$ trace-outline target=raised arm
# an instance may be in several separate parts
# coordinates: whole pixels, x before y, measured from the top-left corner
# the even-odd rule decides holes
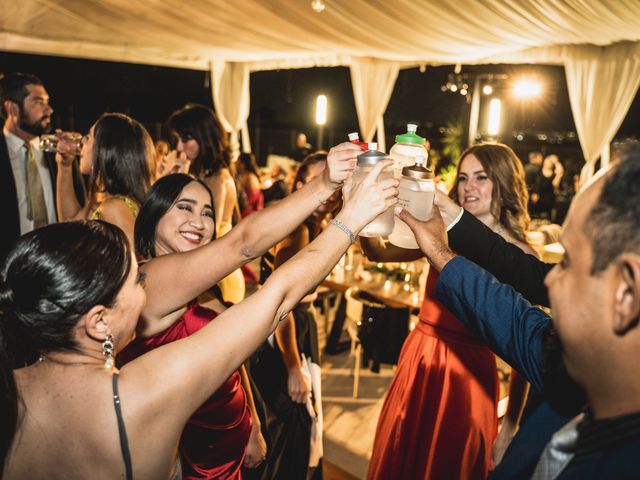
[[[509,284],[519,292],[532,303],[549,306],[548,292],[544,284],[544,278],[554,265],[543,262],[533,255],[524,253],[519,247],[508,242],[499,235],[487,227],[471,214],[463,210],[445,195],[437,191],[435,202],[442,214],[445,224],[450,224],[462,210],[462,215],[457,223],[448,230],[448,242],[451,249],[472,261],[494,275],[499,281]]]
[[[287,382],[288,393],[293,402],[306,403],[310,391],[302,373],[300,357],[297,341],[294,313],[289,313],[286,319],[280,322],[275,331],[275,338],[281,352],[283,362],[287,370],[288,377]],[[278,268],[306,246],[309,242],[309,233],[306,227],[301,225],[288,237],[277,245],[274,261],[274,268]]]
[[[173,255],[164,255],[153,259],[141,267],[147,276],[146,287],[148,301],[142,316],[144,320],[155,321],[177,310],[208,288],[245,263],[258,256],[287,236],[315,210],[320,202],[325,201],[339,188],[355,166],[355,157],[360,151],[356,145],[348,143],[332,148],[328,156],[328,166],[323,175],[313,180],[297,191],[274,205],[254,213],[242,221],[226,235],[207,245],[189,252]]]
[[[74,188],[73,173],[73,165],[74,157],[71,155],[64,155],[58,152],[56,155],[56,161],[58,165],[56,181],[56,199],[58,219],[62,222],[87,219],[92,199],[88,199],[83,208],[78,201]]]
[[[436,297],[487,344],[495,353],[524,375],[538,391],[543,391],[543,346],[551,325],[550,317],[539,309],[534,307],[509,286],[498,282],[493,276],[473,263],[458,256],[449,261],[441,272],[436,289]]]
[[[272,274],[261,289],[243,301],[227,310],[210,323],[191,336],[156,349],[125,365],[121,372],[121,394],[125,420],[132,444],[137,440],[153,451],[166,451],[173,442],[173,449],[187,419],[265,339],[308,291],[319,283],[331,270],[350,245],[350,236],[336,225],[330,225],[316,239]],[[381,168],[375,168],[336,218],[343,224],[356,233],[378,214],[395,202],[396,188],[393,180],[374,183]]]

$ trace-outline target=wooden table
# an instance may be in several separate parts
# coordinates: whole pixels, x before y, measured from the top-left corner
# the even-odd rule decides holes
[[[404,282],[399,282],[391,280],[387,280],[383,282],[367,282],[354,277],[352,271],[345,270],[343,274],[331,275],[324,280],[321,285],[338,292],[343,293],[349,288],[354,287],[371,295],[381,303],[394,308],[408,307],[412,310],[419,310],[421,305],[424,292],[416,290],[412,292],[404,290]]]

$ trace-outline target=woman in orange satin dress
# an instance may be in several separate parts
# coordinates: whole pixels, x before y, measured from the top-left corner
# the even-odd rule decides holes
[[[494,354],[449,311],[435,300],[436,273],[433,269],[428,276],[425,297],[418,316],[420,320],[403,345],[396,373],[380,414],[368,475],[368,479],[424,479],[465,480],[486,478],[490,469],[493,445],[498,431],[497,405],[499,398],[499,384]],[[462,154],[455,183],[450,196],[504,238],[533,254],[526,242],[525,233],[529,220],[527,209],[528,198],[521,162],[509,147],[499,144],[482,144],[471,147]],[[390,244],[383,245],[380,239],[360,239],[366,256],[375,261],[411,261],[422,257],[422,251],[401,249]],[[520,407],[511,410],[520,411],[526,392],[526,384],[518,378],[519,386],[511,391]],[[505,428],[506,445],[515,431],[515,426]],[[502,440],[500,449],[507,448]]]

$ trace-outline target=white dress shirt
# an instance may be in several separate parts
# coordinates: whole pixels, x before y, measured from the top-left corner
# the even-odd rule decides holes
[[[24,234],[34,229],[33,221],[27,218],[27,210],[26,159],[26,150],[24,146],[25,142],[21,139],[6,129],[3,130],[6,142],[15,183],[16,189],[20,223],[20,235]],[[36,137],[29,142],[33,153],[38,165],[40,177],[42,185],[47,212],[48,223],[56,223],[57,221],[51,176],[49,169],[46,164],[39,146],[39,137]]]

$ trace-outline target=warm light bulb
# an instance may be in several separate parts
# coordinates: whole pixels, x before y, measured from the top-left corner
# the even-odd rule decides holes
[[[324,95],[318,95],[316,105],[316,123],[319,125],[325,125],[327,118],[327,97]]]
[[[495,98],[490,101],[489,110],[489,115],[488,128],[487,130],[489,135],[497,135],[499,131],[500,126],[501,104],[500,100]]]
[[[521,98],[529,98],[534,97],[540,95],[542,91],[542,87],[540,83],[536,81],[529,79],[524,78],[519,80],[515,83],[513,91],[515,96]]]
[[[323,0],[312,0],[311,5],[312,9],[317,13],[321,13],[325,10],[326,6]]]
[[[482,89],[483,94],[487,95],[491,95],[493,92],[493,88],[491,85],[487,84],[488,85],[484,85]]]

